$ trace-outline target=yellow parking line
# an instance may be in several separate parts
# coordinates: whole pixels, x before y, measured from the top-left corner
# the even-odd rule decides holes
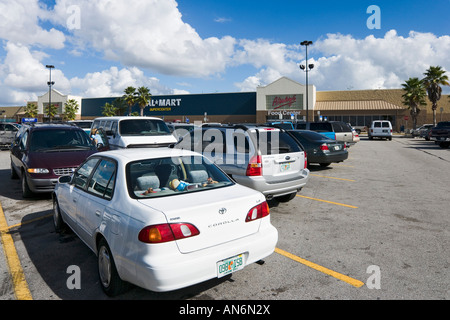
[[[299,195],[298,194],[295,196],[308,199],[317,201],[324,202],[341,206],[352,208],[358,208],[358,207],[350,205],[335,202],[319,199],[310,197]]]
[[[12,279],[14,286],[15,295],[18,300],[32,300],[32,296],[29,290],[21,264],[11,235],[7,231],[9,228],[2,208],[0,203],[0,231],[1,240]]]
[[[275,252],[288,258],[305,265],[311,268],[331,276],[337,279],[345,282],[357,288],[359,288],[365,284],[363,282],[358,280],[342,274],[321,266],[299,257],[292,254],[279,248],[275,248]]]
[[[310,172],[310,175],[319,177],[333,179],[346,181],[355,182],[357,181],[355,180],[340,178],[333,177],[320,175],[315,174],[311,174]]]

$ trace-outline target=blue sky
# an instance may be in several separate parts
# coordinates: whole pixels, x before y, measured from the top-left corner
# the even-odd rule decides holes
[[[305,74],[297,66],[305,61],[305,48],[298,44],[304,40],[314,41],[308,50],[309,63],[314,63],[315,67],[310,73],[310,81],[318,91],[359,89],[400,88],[402,83],[410,77],[421,77],[429,65],[439,65],[450,71],[450,18],[450,0],[416,1],[306,1],[230,0],[224,1],[188,0],[63,0],[49,1],[27,0],[0,0],[0,106],[22,105],[47,91],[48,71],[46,64],[56,65],[51,75],[57,89],[63,93],[91,97],[119,96],[126,86],[147,86],[154,95],[167,94],[254,91],[258,85],[266,85],[284,76],[304,84]],[[366,10],[372,5],[379,7],[379,29],[368,29],[367,21],[374,17],[374,12]]]

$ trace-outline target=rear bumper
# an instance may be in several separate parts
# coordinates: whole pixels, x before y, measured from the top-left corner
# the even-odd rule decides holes
[[[275,197],[290,194],[299,191],[303,187],[304,187],[309,179],[309,169],[302,169],[299,175],[292,179],[277,181],[268,181],[262,176],[241,176],[233,175],[233,179],[235,179],[238,183],[246,186],[261,192],[267,197],[271,196]]]
[[[348,157],[348,152],[341,152],[337,153],[330,154],[312,155],[314,154],[308,155],[308,161],[311,163],[326,163],[341,162],[347,159]]]
[[[245,266],[267,257],[273,253],[278,239],[278,233],[275,227],[270,224],[269,219],[263,223],[267,225],[257,233],[247,237],[229,242],[216,246],[204,249],[187,254],[182,254],[178,253],[174,255],[167,254],[168,250],[162,255],[157,257],[153,254],[145,255],[136,263],[136,275],[134,279],[123,279],[141,287],[151,291],[160,292],[170,291],[182,288],[209,280],[217,277],[217,262],[240,254],[244,254]]]

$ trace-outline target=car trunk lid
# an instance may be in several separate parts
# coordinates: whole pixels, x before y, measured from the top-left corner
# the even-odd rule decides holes
[[[161,208],[169,224],[184,223],[193,225],[200,233],[195,236],[176,240],[177,245],[181,253],[188,253],[224,243],[256,233],[259,229],[260,224],[260,220],[258,220],[246,223],[246,217],[251,208],[264,201],[264,196],[258,197],[253,190],[238,185],[234,185],[229,187],[211,190],[187,193],[181,195],[142,200],[138,200],[146,205],[156,208]],[[233,195],[232,200],[230,202],[230,195]]]

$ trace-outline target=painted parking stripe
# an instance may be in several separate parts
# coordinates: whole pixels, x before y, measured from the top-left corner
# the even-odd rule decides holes
[[[355,180],[340,178],[333,177],[320,175],[314,174],[309,173],[311,174],[309,175],[325,178],[339,180],[352,182],[356,182],[356,180]]]
[[[8,232],[9,228],[1,205],[0,203],[0,232],[1,240],[12,279],[14,287],[14,291],[17,299],[20,300],[32,300],[32,296],[29,290],[21,264],[11,235]]]
[[[298,195],[295,196],[299,197],[312,200],[328,203],[337,205],[352,208],[358,208],[358,207],[341,203],[334,202],[326,200],[314,198],[301,195],[296,194]]]
[[[326,274],[333,277],[337,279],[345,282],[357,288],[361,287],[365,284],[361,281],[337,272],[314,263],[294,255],[288,252],[278,248],[275,248],[275,252],[297,262],[298,262],[311,268]]]

